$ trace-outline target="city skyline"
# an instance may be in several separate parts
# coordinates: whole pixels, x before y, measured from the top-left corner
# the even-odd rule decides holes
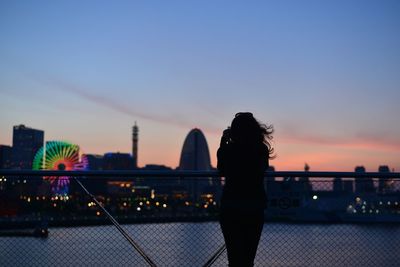
[[[283,3],[259,2],[252,4],[225,2],[191,3],[173,2],[135,3],[122,1],[117,4],[101,2],[95,5],[73,1],[54,3],[46,1],[38,3],[3,1],[0,5],[0,112],[0,144],[8,145],[12,144],[12,126],[20,124],[45,131],[45,140],[64,140],[80,145],[83,153],[103,154],[110,151],[132,152],[131,130],[136,120],[140,128],[138,165],[163,164],[174,167],[178,166],[180,152],[185,136],[190,129],[200,128],[208,140],[212,165],[216,166],[216,152],[222,132],[230,123],[236,112],[250,111],[262,122],[275,125],[274,146],[278,157],[270,163],[280,170],[301,170],[306,162],[315,170],[353,171],[355,166],[364,165],[367,171],[376,171],[380,165],[387,165],[396,170],[400,170],[400,125],[397,117],[400,111],[397,101],[400,97],[400,51],[400,3],[396,1],[338,1],[321,3],[313,1]]]
[[[148,166],[164,166],[168,168],[178,169],[182,169],[182,157],[188,153],[188,148],[192,152],[198,153],[197,148],[191,147],[198,141],[191,140],[199,133],[202,144],[201,153],[205,154],[201,156],[203,162],[202,165],[207,164],[208,160],[210,160],[211,166],[204,168],[200,168],[200,170],[208,170],[211,168],[217,168],[212,163],[209,156],[208,145],[207,139],[199,128],[193,128],[187,134],[182,144],[182,148],[179,157],[179,164],[176,166],[171,165],[161,162],[156,163],[152,162],[141,165],[137,165],[137,158],[140,153],[137,148],[138,146],[139,135],[138,134],[139,128],[136,122],[132,128],[132,133],[134,133],[135,138],[131,138],[132,144],[132,148],[135,147],[131,152],[111,151],[101,152],[97,153],[83,152],[79,152],[79,159],[84,161],[84,156],[105,156],[109,154],[118,154],[122,153],[125,155],[131,155],[135,168],[145,168]],[[376,169],[368,170],[374,172],[378,171],[380,172],[385,168],[384,172],[397,171],[393,166],[389,166],[385,163],[381,163]],[[23,125],[16,125],[13,127],[15,135],[15,129],[25,129],[29,131],[41,132],[43,137],[45,135],[45,131],[41,129],[35,129],[31,127]],[[366,169],[364,164],[354,165],[353,170],[348,170],[357,172],[357,170],[362,169],[364,173]],[[309,164],[305,161],[303,168],[298,168],[293,170],[299,170],[303,169],[307,171],[311,170]],[[54,142],[65,142],[65,140],[47,140],[43,139],[43,144],[46,144]],[[80,145],[78,144],[71,144],[77,146],[79,151]],[[195,157],[191,156],[191,161],[199,156]],[[9,146],[4,144],[0,144],[0,146]],[[11,154],[8,158],[12,161]],[[276,170],[275,166],[271,165],[274,170]],[[9,147],[13,149],[12,143]]]

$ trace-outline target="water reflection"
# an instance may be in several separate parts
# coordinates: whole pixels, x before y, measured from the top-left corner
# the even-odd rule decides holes
[[[400,259],[398,251],[400,244],[400,226],[392,225],[346,225],[342,224],[328,225],[292,224],[265,224],[256,259],[255,266],[330,266],[334,267],[345,266],[397,266]],[[146,266],[145,262],[113,226],[96,226],[94,227],[59,228],[51,228],[48,239],[30,238],[16,238],[4,237],[0,238],[0,266],[80,266],[84,265],[95,266]],[[218,223],[178,223],[127,225],[123,226],[133,238],[159,266],[202,266],[223,242],[223,238]],[[215,266],[227,266],[226,253],[215,264]]]

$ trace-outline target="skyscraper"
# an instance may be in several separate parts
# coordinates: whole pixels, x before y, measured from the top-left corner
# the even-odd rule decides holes
[[[18,125],[13,127],[13,138],[12,155],[12,159],[13,167],[19,169],[31,169],[33,160],[37,151],[43,146],[44,142],[44,131],[25,127],[25,125]]]
[[[204,135],[200,129],[195,128],[190,131],[186,137],[182,148],[179,167],[180,170],[211,170],[211,166],[208,145],[206,139]]]
[[[186,137],[183,145],[180,159],[179,170],[211,170],[211,166],[208,145],[206,139],[204,135],[200,129],[195,128],[190,131]],[[188,177],[184,184],[190,195],[190,197],[196,201],[199,200],[200,195],[212,185],[212,178],[205,179],[205,178]]]
[[[132,128],[132,156],[134,159],[135,167],[137,167],[138,157],[138,134],[139,130],[135,120],[135,123],[133,127]]]

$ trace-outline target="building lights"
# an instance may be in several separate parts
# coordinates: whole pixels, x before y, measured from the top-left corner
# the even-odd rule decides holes
[[[101,213],[99,212],[101,211],[97,211],[96,214],[98,216],[100,216]]]
[[[164,207],[162,208],[167,208],[167,204],[164,203],[162,206]]]
[[[319,199],[318,198],[318,196],[317,195],[313,195],[312,199],[315,200]]]
[[[141,211],[141,208],[139,207],[137,207],[137,211]]]

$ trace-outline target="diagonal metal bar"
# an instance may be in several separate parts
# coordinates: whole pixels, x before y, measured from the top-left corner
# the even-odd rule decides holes
[[[221,246],[215,253],[203,266],[204,267],[208,267],[212,266],[215,261],[219,258],[226,249],[226,245],[225,244]]]
[[[132,246],[143,258],[148,264],[148,265],[152,267],[156,267],[157,266],[151,259],[144,251],[129,235],[121,226],[115,219],[103,206],[96,198],[96,197],[89,192],[86,188],[79,180],[76,176],[74,179],[81,187],[85,192],[85,193],[89,195],[93,200],[102,210],[111,221],[114,225],[125,238]]]

